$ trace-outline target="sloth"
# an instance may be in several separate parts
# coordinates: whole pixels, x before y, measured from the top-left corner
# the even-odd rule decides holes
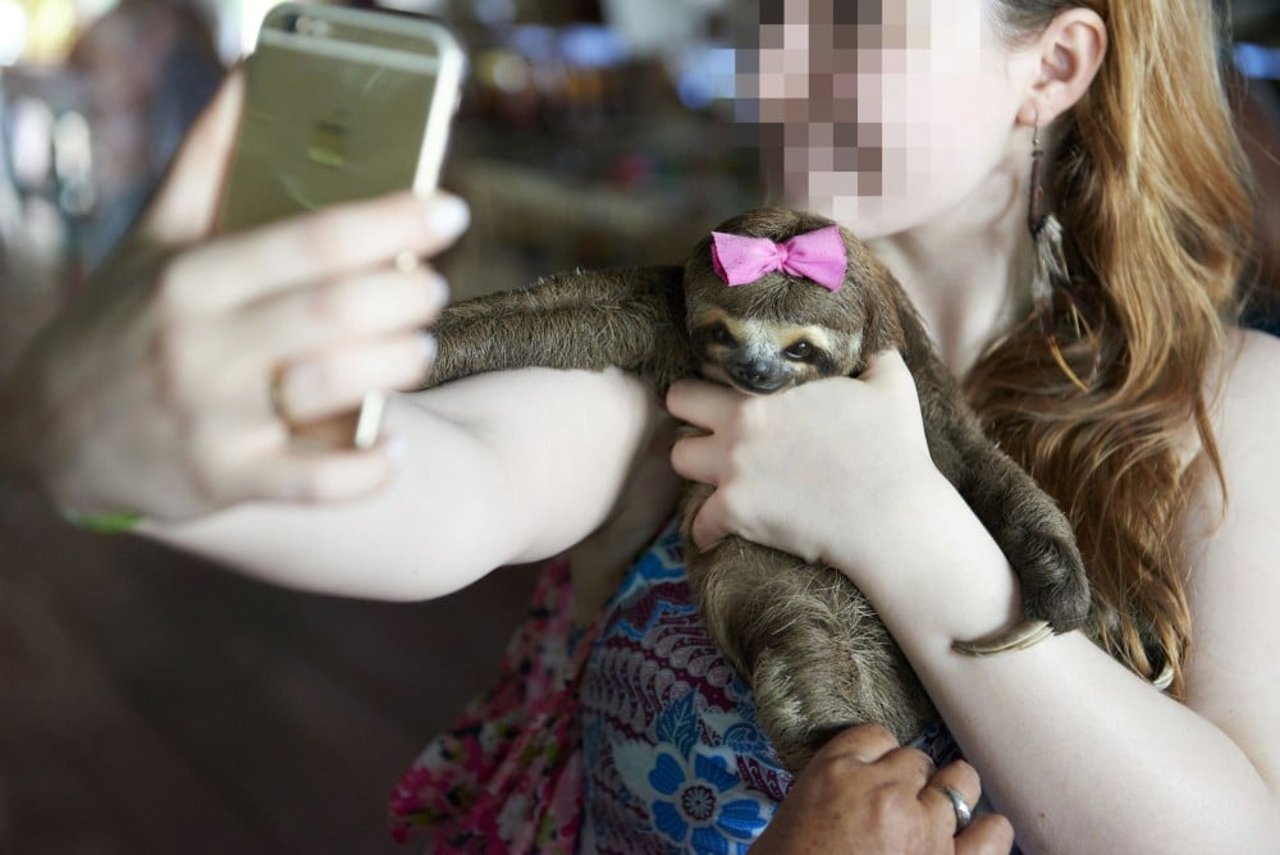
[[[955,643],[958,652],[981,657],[1024,647],[1085,623],[1091,592],[1070,524],[1048,495],[983,433],[898,282],[859,240],[827,219],[780,208],[751,210],[724,223],[698,245],[684,266],[572,272],[543,279],[533,286],[461,302],[446,309],[437,323],[438,357],[424,388],[476,373],[533,366],[601,370],[613,365],[664,388],[677,379],[701,376],[752,394],[771,394],[823,377],[860,375],[872,354],[898,348],[915,381],[931,460],[967,502],[1004,552],[1022,585],[1024,622],[997,638]],[[692,521],[713,488],[686,482],[679,512],[691,587],[711,637],[755,693],[758,719],[784,766],[797,773],[828,738],[847,727],[872,721],[888,727],[905,745],[937,714],[905,658],[859,589],[837,570],[732,536],[701,552],[691,542]]]

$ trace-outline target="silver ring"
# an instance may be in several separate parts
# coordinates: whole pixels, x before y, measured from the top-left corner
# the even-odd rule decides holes
[[[948,797],[954,812],[956,824],[955,834],[959,834],[969,826],[973,818],[973,809],[959,792],[953,788],[945,785],[939,785],[935,787]]]

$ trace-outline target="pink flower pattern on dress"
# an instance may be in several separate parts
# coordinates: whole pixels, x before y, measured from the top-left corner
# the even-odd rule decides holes
[[[531,610],[504,655],[498,686],[468,707],[449,730],[435,739],[394,787],[390,805],[391,833],[401,843],[413,838],[426,844],[426,850],[466,853],[576,853],[581,822],[583,781],[578,694],[578,684],[595,632],[574,627],[568,562],[560,560],[549,563],[534,595]]]

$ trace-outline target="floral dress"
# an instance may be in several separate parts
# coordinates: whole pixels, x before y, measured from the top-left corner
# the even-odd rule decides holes
[[[391,807],[392,834],[399,840],[415,839],[432,852],[502,853],[744,853],[765,827],[793,782],[757,724],[750,689],[712,644],[692,602],[678,530],[672,524],[634,566],[593,627],[574,627],[568,564],[551,561],[534,596],[532,611],[505,654],[498,686],[467,709],[449,731],[434,740],[394,789]],[[913,743],[942,765],[960,756],[946,729],[936,723]]]

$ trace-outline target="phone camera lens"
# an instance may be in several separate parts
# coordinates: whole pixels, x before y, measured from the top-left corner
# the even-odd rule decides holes
[[[301,16],[295,13],[288,13],[282,18],[281,25],[283,30],[288,33],[294,33],[298,31],[298,24]]]

